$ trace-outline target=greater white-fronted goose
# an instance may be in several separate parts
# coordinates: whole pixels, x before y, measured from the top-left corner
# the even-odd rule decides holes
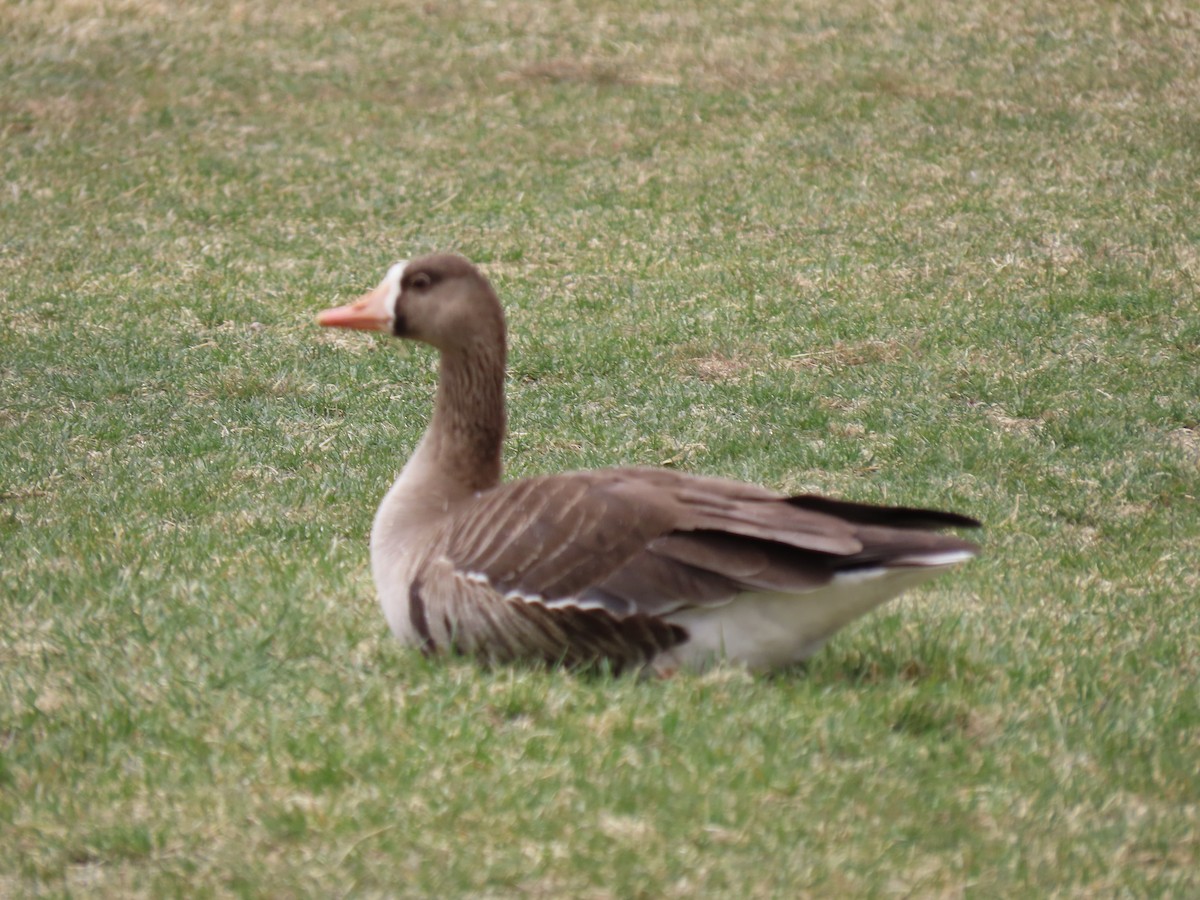
[[[371,564],[383,611],[395,637],[430,654],[456,652],[495,662],[529,659],[569,665],[610,665],[614,670],[645,667],[662,674],[727,658],[759,671],[788,665],[809,658],[840,628],[901,591],[977,554],[975,544],[934,531],[947,526],[977,527],[978,521],[952,512],[867,505],[808,495],[787,497],[754,485],[651,468],[614,468],[549,475],[501,484],[501,453],[505,427],[506,328],[502,308],[491,285],[471,263],[456,255],[436,254],[393,265],[379,286],[355,302],[320,313],[320,325],[385,332],[430,344],[440,352],[440,373],[432,422],[375,515],[370,542]]]

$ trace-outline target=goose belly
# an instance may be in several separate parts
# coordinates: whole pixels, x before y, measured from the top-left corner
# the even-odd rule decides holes
[[[410,591],[413,575],[404,558],[394,559],[379,551],[373,542],[371,557],[371,566],[379,603],[389,628],[393,635],[405,646],[421,647],[421,639],[414,629],[410,613]]]
[[[803,593],[744,592],[723,606],[687,608],[665,617],[688,631],[689,641],[671,651],[680,664],[690,668],[701,668],[721,659],[738,662],[758,671],[786,666],[804,661],[817,652],[835,632],[901,592],[935,575],[945,566],[924,566],[898,569],[871,569],[837,574],[828,584]]]

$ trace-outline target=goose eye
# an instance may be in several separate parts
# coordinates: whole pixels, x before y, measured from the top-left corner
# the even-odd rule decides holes
[[[412,276],[409,285],[411,288],[422,289],[428,288],[432,282],[431,278],[427,273],[419,272]]]

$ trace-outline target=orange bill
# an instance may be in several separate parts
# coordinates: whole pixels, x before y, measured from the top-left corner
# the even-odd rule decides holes
[[[329,327],[336,327],[361,330],[390,331],[394,312],[390,309],[393,294],[391,285],[386,282],[349,304],[328,309],[320,313],[317,318],[318,325]]]

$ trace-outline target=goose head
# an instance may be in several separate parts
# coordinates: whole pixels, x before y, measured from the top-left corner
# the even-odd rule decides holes
[[[505,338],[503,315],[497,296],[485,277],[466,259],[453,254],[433,254],[393,264],[376,288],[351,303],[321,312],[317,320],[321,326],[385,332],[399,337],[427,343],[444,353],[470,352],[482,345],[503,347]]]

